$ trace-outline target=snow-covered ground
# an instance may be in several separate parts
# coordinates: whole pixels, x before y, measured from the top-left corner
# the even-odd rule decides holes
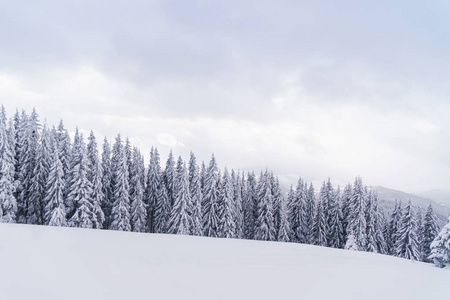
[[[0,299],[311,299],[450,299],[450,270],[437,269],[431,265],[375,254],[331,249],[307,245],[166,235],[139,234],[133,233],[10,224],[0,224]]]

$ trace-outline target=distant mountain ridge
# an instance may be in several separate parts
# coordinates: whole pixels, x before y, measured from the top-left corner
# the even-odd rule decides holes
[[[444,205],[439,201],[430,198],[412,194],[392,189],[387,188],[382,186],[377,186],[372,188],[377,191],[380,204],[383,208],[388,217],[393,208],[396,200],[402,201],[402,207],[411,200],[411,203],[416,207],[420,207],[423,215],[430,202],[438,218],[439,222],[441,226],[445,224],[450,214],[450,206]]]
[[[438,190],[428,190],[430,191],[426,191],[416,194],[419,196],[425,198],[431,199],[440,204],[446,206],[450,207],[450,191]]]

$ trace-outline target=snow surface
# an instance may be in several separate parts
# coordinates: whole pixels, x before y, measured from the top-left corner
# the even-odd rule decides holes
[[[450,299],[450,270],[438,269],[431,265],[377,254],[332,249],[308,245],[168,235],[147,234],[12,224],[0,224],[0,299],[311,299]]]

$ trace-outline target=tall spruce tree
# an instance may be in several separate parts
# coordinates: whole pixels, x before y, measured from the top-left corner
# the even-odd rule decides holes
[[[450,216],[448,222],[440,231],[436,237],[433,241],[430,246],[431,252],[428,259],[434,261],[435,265],[442,268],[450,265]]]
[[[291,234],[290,233],[290,227],[287,212],[285,200],[281,202],[280,213],[280,221],[277,233],[277,241],[282,242],[289,242]]]
[[[111,221],[110,229],[120,231],[131,231],[131,225],[130,221],[131,217],[130,212],[130,206],[129,185],[128,178],[129,178],[126,154],[124,148],[120,135],[117,136],[113,147],[111,164],[112,174],[112,178],[113,204],[111,214]]]
[[[344,239],[346,242],[348,234],[347,230],[350,217],[350,205],[352,197],[352,188],[351,184],[347,184],[344,189],[341,199],[341,205],[340,203],[342,214],[342,226]]]
[[[389,224],[389,240],[388,249],[390,254],[392,255],[396,255],[395,246],[396,241],[397,243],[398,237],[398,228],[402,215],[401,201],[399,201],[395,200],[395,205],[393,211],[391,215],[391,220]]]
[[[328,203],[328,210],[329,210],[327,223],[328,227],[327,238],[327,246],[334,248],[343,248],[344,244],[343,228],[341,223],[342,217],[341,209],[339,205],[340,203],[340,190],[339,186],[336,190],[333,189],[330,180],[326,188],[330,190],[330,197]]]
[[[378,252],[382,254],[387,254],[388,250],[386,238],[386,230],[388,225],[386,221],[383,209],[379,206],[378,201],[375,202],[376,206],[376,212],[377,216],[376,223],[376,240]]]
[[[232,170],[232,174],[233,198],[233,204],[235,213],[234,217],[234,221],[236,225],[236,238],[243,238],[244,226],[243,204],[242,202],[243,184],[244,184],[240,177],[240,174]]]
[[[297,186],[296,196],[299,206],[299,213],[297,221],[298,222],[297,237],[298,242],[303,243],[309,243],[311,238],[314,215],[314,203],[310,203],[315,199],[311,199],[308,194],[308,186],[306,182],[303,182]]]
[[[366,188],[365,192],[367,196],[366,198],[366,202],[365,206],[366,210],[365,214],[366,218],[366,222],[367,250],[369,252],[373,252],[377,253],[378,251],[376,240],[376,215],[374,199],[373,191]]]
[[[91,184],[92,188],[92,193],[91,197],[92,205],[92,218],[93,228],[99,229],[103,228],[103,224],[105,220],[105,216],[102,207],[105,200],[105,196],[103,192],[102,180],[103,172],[101,162],[99,157],[98,148],[95,136],[92,130],[88,139],[89,141],[87,147],[87,162],[88,166],[87,173],[87,178]]]
[[[220,176],[219,171],[214,154],[213,154],[207,171],[204,186],[202,206],[203,210],[203,228],[205,236],[214,237],[218,237],[219,235],[220,212],[219,201],[219,188],[218,184]]]
[[[88,169],[88,162],[86,146],[83,140],[83,136],[82,133],[79,137],[79,146],[73,150],[80,152],[78,153],[72,153],[76,160],[71,162],[70,179],[71,179],[68,191],[68,202],[73,205],[73,212],[68,223],[70,227],[93,228],[93,221],[92,190],[92,186],[87,177]]]
[[[153,229],[155,233],[168,233],[169,220],[171,212],[171,207],[167,193],[165,185],[162,181],[158,187],[157,192],[157,197],[158,201],[156,202],[154,210],[154,214]]]
[[[291,229],[291,235],[292,233],[291,240],[293,242],[303,242],[303,238],[301,235],[300,229],[301,215],[300,216],[301,210],[301,202],[303,195],[304,190],[304,186],[302,178],[299,178],[297,184],[295,192],[293,191],[292,186],[290,191],[288,195],[288,219]]]
[[[173,157],[172,150],[170,152],[167,160],[163,178],[164,179],[164,183],[166,187],[167,193],[169,200],[170,205],[173,206],[177,192],[176,189],[176,177],[175,162]]]
[[[430,203],[424,216],[423,223],[422,241],[422,245],[424,261],[431,262],[431,260],[429,257],[431,253],[431,245],[433,241],[437,236],[439,232],[439,226],[437,222],[437,217],[435,213],[431,204]]]
[[[307,233],[306,236],[306,243],[311,244],[313,244],[315,240],[314,235],[314,225],[315,207],[316,203],[315,196],[315,192],[314,187],[312,183],[310,183],[309,187],[306,194],[306,200],[305,205],[303,211],[302,218],[304,219],[303,223],[305,227],[303,232]],[[305,184],[305,188],[306,190],[306,186]]]
[[[142,167],[144,164],[142,157],[138,149],[135,147],[133,150],[133,156],[130,169],[131,173],[130,188],[131,210],[131,223],[132,231],[137,232],[147,232],[147,208],[144,202],[144,188],[142,184],[144,175],[144,171]]]
[[[0,221],[3,222],[10,223],[15,222],[16,217],[17,205],[16,199],[14,194],[15,190],[14,178],[15,174],[15,156],[14,154],[15,146],[10,143],[15,142],[13,130],[9,135],[6,125],[7,119],[4,107],[2,105],[0,115]]]
[[[325,216],[323,208],[323,201],[318,201],[315,213],[313,226],[313,230],[314,244],[316,245],[323,246],[327,246],[326,227],[327,225]]]
[[[415,260],[419,260],[420,257],[419,246],[416,233],[417,231],[417,225],[415,217],[415,213],[410,200],[408,204],[403,211],[402,216],[398,226],[397,238],[394,245],[395,255],[401,257],[408,259]]]
[[[68,132],[65,128],[62,120],[61,119],[57,129],[56,139],[56,143],[58,148],[59,158],[62,164],[63,168],[63,172],[64,176],[69,172],[70,163],[69,165],[71,146],[71,142],[70,137]]]
[[[45,214],[44,216],[46,225],[55,226],[67,226],[66,217],[66,213],[65,209],[63,196],[64,188],[64,173],[63,166],[60,160],[59,147],[55,146],[52,154],[52,158],[49,176],[48,175],[46,186],[46,192],[45,201],[46,205],[45,210]]]
[[[219,227],[219,237],[230,238],[236,238],[235,208],[233,199],[234,195],[233,186],[227,168],[225,168],[220,187],[219,194],[219,210],[220,214]]]
[[[150,154],[150,161],[147,176],[147,181],[145,193],[145,202],[147,206],[147,213],[148,217],[147,220],[147,224],[149,232],[156,232],[163,233],[160,231],[161,227],[158,223],[159,228],[157,232],[155,229],[155,215],[156,207],[159,206],[158,213],[165,213],[167,216],[158,216],[159,220],[164,219],[164,220],[168,219],[170,212],[170,205],[168,209],[161,210],[162,207],[167,204],[166,201],[167,196],[162,198],[158,198],[158,193],[162,192],[161,187],[164,183],[161,178],[160,157],[157,148],[152,148]],[[166,191],[166,187],[164,185],[164,191]]]
[[[29,201],[31,194],[32,177],[36,164],[36,156],[39,138],[39,130],[40,126],[37,113],[35,109],[33,109],[32,113],[29,117],[23,110],[21,117],[18,133],[19,140],[18,141],[18,176],[17,201],[18,208],[17,219],[18,223],[28,223],[28,214]]]
[[[200,236],[203,234],[202,215],[202,194],[200,177],[199,168],[196,161],[196,158],[193,152],[191,150],[189,164],[188,170],[189,168],[189,189],[191,197],[192,205],[192,234],[195,235]]]
[[[40,144],[38,142],[35,159],[35,164],[31,180],[27,214],[27,223],[40,225],[44,223],[44,211],[45,205],[44,201],[45,193],[45,187],[50,167],[51,137],[50,132],[45,124],[40,137]]]
[[[418,249],[419,255],[418,260],[420,261],[424,261],[424,257],[423,240],[423,220],[421,210],[419,206],[417,206],[416,221],[416,233],[418,245]]]
[[[352,238],[356,244],[357,250],[362,251],[366,250],[367,237],[366,230],[365,207],[366,202],[365,197],[365,190],[361,178],[357,177],[353,186],[352,197],[350,205],[350,213],[348,227],[347,231],[348,235],[347,242],[349,242],[349,236],[352,235]],[[345,248],[350,248],[347,244]]]
[[[74,137],[73,145],[71,149],[69,161],[69,168],[67,174],[65,174],[65,185],[64,196],[67,220],[71,220],[70,219],[74,213],[75,209],[75,203],[73,203],[73,197],[69,197],[70,192],[74,187],[75,177],[77,174],[79,167],[76,167],[80,164],[82,152],[82,146],[81,139],[79,131],[77,126]]]
[[[112,177],[111,160],[111,151],[110,144],[105,136],[103,144],[101,162],[102,176],[101,180],[102,184],[103,202],[101,203],[101,207],[104,214],[105,219],[103,224],[103,228],[109,228],[112,222],[111,215],[113,201],[112,180],[111,182]]]
[[[190,195],[189,190],[189,181],[185,163],[184,165],[180,156],[177,163],[177,171],[175,179],[176,180],[175,184],[176,188],[175,191],[177,192],[174,204],[171,211],[169,222],[169,233],[176,234],[189,235],[192,231],[192,207]]]
[[[273,202],[270,183],[270,178],[267,171],[263,174],[261,174],[258,184],[257,189],[258,200],[257,211],[257,217],[255,227],[255,240],[261,240],[272,241],[276,240],[276,232],[274,224],[273,211]]]
[[[243,187],[244,192],[243,199],[244,226],[244,237],[247,239],[253,239],[255,231],[255,214],[256,216],[255,209],[256,211],[254,198],[256,197],[256,185],[255,176],[252,172],[247,174],[247,179],[246,183]]]

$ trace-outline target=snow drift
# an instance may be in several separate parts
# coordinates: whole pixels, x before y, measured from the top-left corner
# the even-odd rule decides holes
[[[201,237],[150,234],[11,224],[0,224],[0,255],[2,259],[0,278],[0,299],[398,299],[450,299],[450,270],[436,268],[431,265],[378,254],[340,250],[300,244],[207,238]]]

